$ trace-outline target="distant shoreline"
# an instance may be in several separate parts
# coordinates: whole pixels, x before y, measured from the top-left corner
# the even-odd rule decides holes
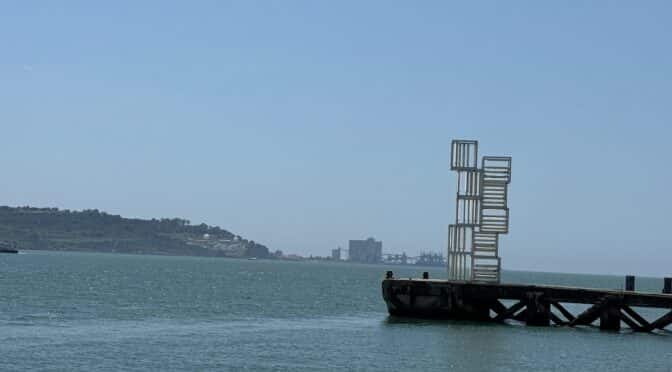
[[[20,249],[18,254],[31,252],[48,253],[76,253],[139,256],[174,257],[183,257],[206,258],[229,259],[240,261],[259,262],[291,262],[308,264],[317,263],[325,263],[337,265],[371,267],[379,267],[393,271],[397,268],[404,269],[411,269],[415,268],[422,269],[439,270],[446,268],[442,266],[408,265],[388,264],[379,264],[352,262],[344,260],[338,261],[306,258],[302,260],[289,259],[267,258],[259,259],[255,261],[250,261],[244,257],[207,256],[176,254],[136,253],[95,251],[87,250],[66,250]],[[553,275],[574,275],[594,277],[623,277],[627,274],[615,273],[594,273],[572,272],[545,271],[526,269],[504,269],[503,273],[523,273]],[[656,275],[646,274],[644,275],[636,275],[636,278],[645,279],[652,279],[659,280],[667,275],[661,274]],[[381,275],[385,274],[382,269]]]
[[[205,224],[193,225],[190,221],[179,218],[144,219],[126,218],[92,209],[79,211],[62,210],[57,208],[18,207],[0,206],[0,240],[14,242],[19,250],[40,250],[57,251],[62,250],[141,254],[211,256],[220,256],[245,258],[250,257],[266,258],[272,256],[266,246],[244,238],[219,227]]]
[[[131,252],[119,252],[92,250],[52,249],[23,249],[19,251],[25,253],[29,252],[50,253],[75,253],[96,254],[117,255],[140,256],[175,257],[185,257],[208,258],[229,259],[243,261],[250,261],[247,257],[208,256],[198,255],[164,253],[158,252],[151,252],[147,253],[141,252],[137,253]],[[440,269],[445,268],[442,266],[432,266],[409,264],[410,265],[378,263],[380,264],[370,263],[363,263],[344,260],[337,261],[328,259],[314,259],[309,258],[295,259],[270,257],[266,258],[260,258],[255,261],[268,262],[285,262],[308,263],[325,263],[338,265],[357,266],[367,266],[387,268],[413,268]]]

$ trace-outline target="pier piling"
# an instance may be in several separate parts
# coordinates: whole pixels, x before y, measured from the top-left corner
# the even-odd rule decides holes
[[[603,302],[601,308],[599,319],[600,319],[600,330],[618,331],[620,330],[621,316],[620,307],[621,303],[619,298],[615,297],[607,297]],[[634,283],[634,277],[632,277]]]
[[[536,326],[550,326],[550,303],[544,298],[544,294],[540,292],[527,293],[526,309],[525,312],[527,325]]]

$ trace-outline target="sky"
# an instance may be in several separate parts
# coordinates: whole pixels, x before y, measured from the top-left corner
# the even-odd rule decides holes
[[[500,252],[504,269],[669,276],[672,272],[670,141],[672,134],[672,36],[670,1],[553,2],[515,1],[432,2],[372,1],[212,1],[18,2],[0,2],[0,204],[42,206],[76,209],[94,208],[128,217],[180,217],[221,227],[286,253],[326,255],[337,246],[347,247],[348,240],[372,236],[383,241],[384,252],[416,254],[423,251],[446,251],[448,225],[454,218],[456,178],[449,168],[451,139],[478,139],[481,155],[509,155],[514,158],[509,200],[511,222],[510,235],[502,236]]]

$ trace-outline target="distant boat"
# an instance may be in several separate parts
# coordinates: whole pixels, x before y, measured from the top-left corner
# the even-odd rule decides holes
[[[254,257],[249,257],[248,260],[255,260],[258,258]]]
[[[16,242],[14,242],[0,241],[0,253],[7,253],[16,254],[20,252],[16,249]]]

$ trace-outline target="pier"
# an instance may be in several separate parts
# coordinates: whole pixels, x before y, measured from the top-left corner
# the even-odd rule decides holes
[[[422,279],[395,279],[392,272],[388,271],[382,285],[383,298],[391,315],[413,317],[499,322],[514,320],[533,326],[589,326],[599,320],[599,329],[617,331],[624,325],[637,332],[650,332],[663,329],[672,323],[672,278],[664,278],[662,294],[635,292],[635,276],[626,276],[624,290],[615,290],[528,284],[501,284],[501,248],[499,242],[500,235],[509,233],[509,219],[508,190],[511,179],[511,156],[483,156],[479,163],[478,142],[473,140],[454,140],[451,144],[450,168],[457,173],[457,189],[455,223],[448,226],[447,280],[429,279],[428,273],[423,273]],[[666,309],[665,314],[655,319],[647,319],[633,308]],[[587,304],[589,308],[579,313],[573,313],[566,308],[566,304]]]
[[[512,284],[424,279],[394,279],[392,272],[388,272],[387,277],[382,283],[382,291],[389,313],[395,316],[497,322],[504,322],[511,319],[533,326],[589,326],[598,321],[601,330],[620,331],[622,324],[637,332],[650,332],[663,329],[672,323],[672,296],[667,287],[672,280],[666,277],[664,290],[668,292],[661,294],[629,291],[541,285]],[[656,319],[647,319],[632,308],[639,307],[666,309],[667,313]],[[591,305],[585,311],[573,314],[563,304],[586,304]],[[512,305],[506,306],[502,301],[513,301]]]

